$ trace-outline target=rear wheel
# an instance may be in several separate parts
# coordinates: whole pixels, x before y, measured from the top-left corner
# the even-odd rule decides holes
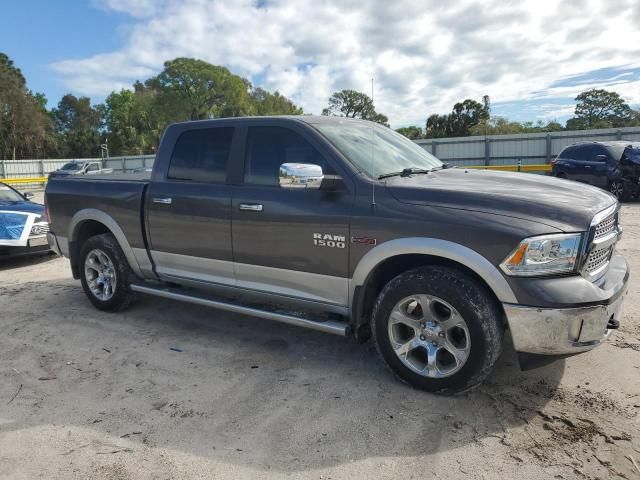
[[[132,274],[125,256],[115,238],[112,234],[103,234],[89,238],[81,248],[80,257],[80,278],[85,293],[94,306],[100,310],[111,311],[123,310],[129,306],[136,296],[130,289],[129,280]]]
[[[460,393],[481,383],[490,372],[501,352],[503,337],[500,310],[495,300],[477,280],[462,272],[452,268],[437,266],[428,266],[406,272],[391,280],[381,292],[376,302],[372,318],[372,331],[378,351],[392,371],[402,380],[419,389],[439,393]]]

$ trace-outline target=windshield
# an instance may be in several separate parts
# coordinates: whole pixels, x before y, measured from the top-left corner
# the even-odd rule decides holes
[[[61,170],[68,171],[75,171],[80,169],[81,167],[81,165],[76,163],[66,163],[61,169]]]
[[[399,172],[408,169],[428,170],[442,167],[443,163],[417,144],[389,128],[373,124],[345,122],[340,124],[331,123],[314,125],[354,166],[372,178],[377,178],[382,175]]]
[[[7,202],[7,201],[12,202],[24,201],[24,198],[19,195],[19,194],[9,187],[4,185],[0,185],[0,201]]]

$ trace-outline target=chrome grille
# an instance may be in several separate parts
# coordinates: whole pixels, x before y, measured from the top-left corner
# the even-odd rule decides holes
[[[611,232],[616,228],[617,219],[617,215],[615,214],[605,219],[597,225],[596,224],[595,230],[594,241],[605,236]]]
[[[599,250],[595,250],[591,252],[588,258],[586,268],[589,273],[595,272],[605,265],[610,259],[613,247],[610,247]]]
[[[30,234],[30,236],[35,236],[44,235],[48,233],[50,228],[48,223],[44,222],[39,222],[41,223],[36,223],[32,226]]]
[[[589,253],[584,266],[584,273],[590,280],[594,281],[601,277],[604,273],[614,251],[616,243],[618,239],[618,213],[615,211],[607,216],[598,223],[592,226],[593,235],[593,239],[588,251]]]

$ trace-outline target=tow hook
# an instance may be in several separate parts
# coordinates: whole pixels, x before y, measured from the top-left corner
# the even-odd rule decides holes
[[[610,330],[616,330],[619,328],[620,324],[621,323],[617,320],[613,318],[610,318],[607,324],[607,329]]]

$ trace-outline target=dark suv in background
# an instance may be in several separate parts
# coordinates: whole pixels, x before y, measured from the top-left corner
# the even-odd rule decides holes
[[[621,201],[627,201],[640,194],[640,142],[620,141],[613,141],[609,142],[585,142],[566,146],[552,162],[552,175],[561,178],[569,179],[593,185],[608,190]]]

